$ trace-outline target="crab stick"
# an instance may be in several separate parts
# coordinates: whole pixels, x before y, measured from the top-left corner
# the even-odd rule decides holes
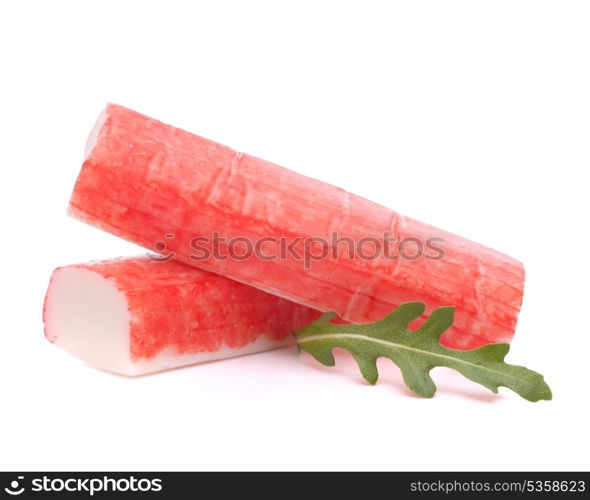
[[[196,363],[238,356],[285,346],[292,342],[292,331],[301,328],[318,317],[319,312],[269,294],[227,278],[176,262],[157,262],[148,257],[115,259],[61,267],[53,272],[45,300],[43,316],[46,339],[94,367],[125,375],[138,375]]]
[[[507,342],[513,336],[523,295],[524,267],[519,261],[492,249],[402,215],[390,209],[343,190],[158,121],[112,103],[102,113],[88,140],[86,156],[69,204],[70,215],[150,249],[165,239],[169,254],[179,261],[208,270],[316,309],[336,312],[345,320],[361,323],[380,319],[402,302],[422,301],[429,305],[426,314],[433,308],[444,305],[456,306],[455,324],[441,338],[446,346],[466,349],[492,342]],[[376,253],[370,248],[383,240],[382,251]],[[359,245],[369,242],[361,255]],[[248,250],[258,245],[258,250],[248,255]]]

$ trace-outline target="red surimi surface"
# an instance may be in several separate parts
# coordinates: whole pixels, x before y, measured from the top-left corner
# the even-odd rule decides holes
[[[85,160],[70,201],[69,214],[152,250],[157,241],[165,241],[167,249],[178,260],[228,277],[319,310],[336,312],[346,320],[360,323],[378,320],[404,301],[424,301],[427,305],[427,313],[437,306],[453,305],[457,308],[455,324],[441,339],[448,347],[471,348],[488,343],[509,341],[513,336],[522,299],[525,270],[520,262],[502,253],[413,219],[335,187],[163,123],[112,103],[104,111],[91,135]],[[387,258],[384,254],[374,258],[350,258],[346,250],[306,265],[304,260],[288,254],[273,260],[253,256],[247,260],[203,255],[202,248],[213,251],[210,241],[214,232],[227,241],[237,237],[253,241],[263,237],[274,237],[263,246],[265,255],[278,254],[279,239],[318,238],[333,242],[333,235],[358,242],[363,238],[383,239],[385,234],[399,242],[413,237],[426,248],[429,240],[439,238],[434,245],[445,254],[439,259],[438,250],[426,252],[419,258]],[[199,238],[199,251],[195,252],[194,237]],[[311,248],[317,255],[319,246],[315,242]],[[228,251],[227,244],[221,243],[220,251]],[[295,247],[301,252],[305,249],[302,243]]]

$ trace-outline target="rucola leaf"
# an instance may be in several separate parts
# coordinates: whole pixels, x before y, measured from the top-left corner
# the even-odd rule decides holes
[[[524,367],[505,363],[504,359],[509,350],[509,344],[490,344],[466,351],[447,348],[440,343],[440,336],[452,325],[454,317],[454,307],[441,307],[433,311],[420,328],[414,331],[408,328],[409,324],[424,313],[425,305],[419,301],[401,305],[382,320],[367,324],[336,324],[329,321],[335,316],[329,313],[294,334],[300,349],[309,353],[324,365],[332,366],[336,363],[331,350],[337,347],[345,349],[353,355],[364,378],[371,384],[376,384],[378,377],[376,359],[386,357],[393,361],[401,370],[404,381],[411,390],[420,396],[431,397],[435,394],[436,387],[429,373],[432,368],[442,366],[455,369],[469,379],[480,384],[497,394],[499,385],[507,387],[529,401],[551,400],[552,394],[542,375]]]

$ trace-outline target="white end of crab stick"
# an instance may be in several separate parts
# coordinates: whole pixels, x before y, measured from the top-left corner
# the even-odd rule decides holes
[[[45,335],[49,341],[92,366],[115,373],[132,376],[198,363],[248,354],[285,346],[292,342],[291,331],[300,328],[317,317],[319,313],[228,279],[173,262],[158,263],[144,257],[121,259],[62,267],[54,270],[46,296],[44,310]],[[225,303],[219,308],[220,300]]]
[[[93,366],[124,374],[133,374],[137,371],[130,358],[130,325],[131,317],[125,295],[111,282],[100,274],[83,268],[67,267],[56,270],[52,278],[47,295],[44,316],[46,339]]]

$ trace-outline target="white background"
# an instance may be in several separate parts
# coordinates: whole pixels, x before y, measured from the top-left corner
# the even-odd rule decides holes
[[[0,469],[129,469],[134,470],[251,469],[533,470],[590,468],[588,417],[588,361],[590,356],[589,281],[590,53],[590,4],[581,1],[251,2],[102,1],[3,2],[0,11],[0,186],[1,194]],[[434,370],[439,393],[431,400],[414,397],[404,387],[397,368],[383,360],[381,382],[372,388],[363,382],[350,356],[339,355],[336,369],[323,368],[292,348],[135,379],[120,378],[90,368],[44,341],[41,319],[42,302],[50,273],[59,265],[144,251],[64,216],[88,132],[106,101],[115,102],[363,195],[401,212],[468,237],[522,259],[527,269],[525,304],[508,360],[541,371],[553,389],[554,401],[531,404],[504,389],[497,396],[449,371]]]

